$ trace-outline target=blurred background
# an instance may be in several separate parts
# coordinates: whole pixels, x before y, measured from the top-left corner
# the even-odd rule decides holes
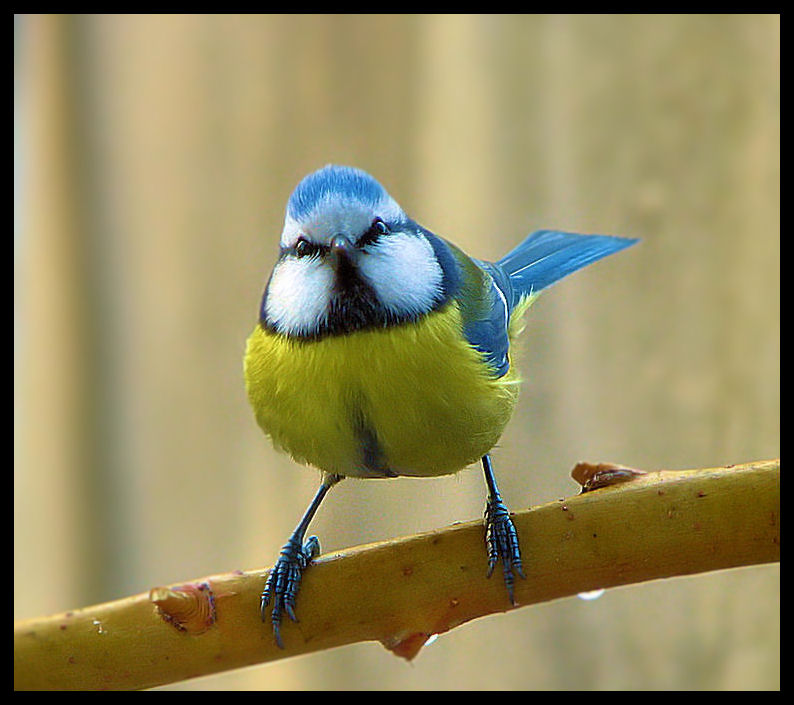
[[[275,453],[255,423],[244,392],[241,358],[278,245],[286,199],[302,176],[332,161],[370,170],[416,220],[479,258],[498,258],[533,229],[552,228],[640,237],[640,245],[576,274],[542,296],[528,316],[521,357],[525,380],[519,406],[493,458],[507,505],[516,510],[578,492],[568,473],[577,460],[616,462],[645,469],[706,467],[778,457],[780,441],[780,21],[778,16],[16,16],[14,51],[14,618],[39,616],[146,591],[151,587],[225,571],[271,565],[316,489],[319,474]],[[619,588],[589,603],[574,597],[476,621],[442,635],[409,665],[371,642],[173,685],[169,689],[488,689],[779,689],[779,565],[769,565]],[[486,498],[482,473],[476,466],[450,478],[344,482],[333,490],[312,526],[327,551],[479,518]]]

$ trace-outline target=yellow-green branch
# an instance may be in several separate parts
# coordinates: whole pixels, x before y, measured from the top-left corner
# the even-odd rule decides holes
[[[259,598],[265,570],[219,575],[45,618],[22,620],[15,624],[14,667],[15,689],[125,689],[144,688],[361,641],[376,640],[403,657],[413,658],[428,637],[476,618],[510,609],[498,569],[492,579],[485,580],[486,564],[481,520],[422,534],[368,545],[320,557],[305,575],[298,602],[299,624],[283,623],[284,650],[277,649],[268,626],[259,619]],[[779,459],[713,469],[650,472],[600,489],[516,513],[513,518],[520,537],[527,580],[517,580],[515,596],[519,607],[598,589],[680,575],[779,561]]]

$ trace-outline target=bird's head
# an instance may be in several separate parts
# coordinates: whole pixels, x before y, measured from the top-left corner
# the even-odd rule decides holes
[[[266,288],[261,307],[260,320],[264,326],[291,337],[315,338],[417,319],[439,305],[444,297],[444,273],[433,243],[376,180],[364,171],[348,167],[330,165],[305,177],[296,188],[288,201],[279,257]]]

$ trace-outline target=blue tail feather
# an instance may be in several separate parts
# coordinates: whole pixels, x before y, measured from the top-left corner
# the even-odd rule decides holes
[[[598,235],[583,235],[557,231],[544,230],[533,232],[520,244],[496,263],[508,276],[512,290],[511,308],[515,306],[522,296],[541,291],[566,276],[602,258],[635,244],[637,239]]]

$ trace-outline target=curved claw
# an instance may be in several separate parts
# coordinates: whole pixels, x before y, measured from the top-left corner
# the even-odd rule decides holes
[[[489,497],[485,512],[486,534],[485,538],[488,556],[488,568],[486,576],[490,577],[498,560],[502,559],[504,579],[511,605],[515,605],[514,592],[514,572],[525,580],[522,563],[517,532],[508,512],[507,508],[500,498]]]
[[[293,622],[298,622],[295,612],[295,604],[303,572],[315,556],[319,554],[320,544],[316,536],[311,536],[301,547],[300,538],[292,536],[282,549],[278,560],[270,572],[260,599],[260,610],[262,621],[266,620],[266,609],[273,597],[273,604],[271,619],[275,640],[279,648],[284,648],[280,633],[282,614],[286,613]]]

